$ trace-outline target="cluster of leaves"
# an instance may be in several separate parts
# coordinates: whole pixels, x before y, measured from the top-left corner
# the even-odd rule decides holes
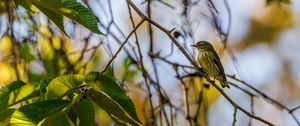
[[[0,89],[0,125],[8,125],[6,124],[15,125],[84,125],[91,126],[95,125],[95,111],[94,109],[96,106],[101,108],[117,123],[121,125],[138,125],[140,122],[136,113],[134,104],[118,84],[115,80],[106,75],[96,72],[91,72],[85,76],[79,74],[65,75],[57,77],[51,80],[43,80],[38,83],[25,83],[22,81],[15,81]],[[16,109],[18,104],[20,107]]]

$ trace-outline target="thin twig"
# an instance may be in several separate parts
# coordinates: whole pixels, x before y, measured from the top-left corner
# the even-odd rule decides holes
[[[149,122],[153,124],[152,125],[156,124],[154,115],[154,111],[152,99],[152,94],[150,88],[150,84],[148,83],[146,74],[144,74],[143,75],[144,81],[145,81],[148,94],[149,98],[150,106],[150,111],[151,111],[150,115],[151,121]],[[139,40],[136,32],[134,32],[134,35],[136,40],[137,50],[138,48],[139,59],[140,63],[139,63],[141,68],[143,72],[144,73],[146,72],[145,67],[144,69],[143,57],[139,43]],[[131,23],[134,29],[136,27],[133,20],[131,9],[129,5],[130,4],[127,4],[130,18],[131,22]]]
[[[177,79],[181,82],[181,85],[183,89],[184,100],[186,111],[186,118],[188,121],[190,126],[192,126],[192,119],[190,115],[190,109],[188,94],[189,90],[186,84],[180,76],[178,70],[178,68],[174,68],[175,70]]]
[[[233,121],[232,126],[235,126],[237,119],[236,121],[237,112],[237,108],[234,108],[233,119]]]
[[[137,25],[129,34],[126,38],[125,40],[118,49],[117,51],[109,61],[106,66],[101,72],[102,73],[103,73],[108,69],[110,65],[114,60],[120,52],[124,46],[128,41],[132,34],[135,33],[135,32],[139,27],[140,26],[142,25],[145,20],[146,19],[142,19],[142,21],[140,21]]]
[[[261,117],[256,116],[250,113],[244,109],[242,108],[231,99],[223,90],[223,89],[218,86],[214,83],[215,82],[209,79],[209,78],[197,64],[189,55],[181,45],[177,41],[168,30],[163,27],[151,19],[150,19],[141,12],[131,0],[126,0],[129,4],[138,14],[139,16],[148,21],[162,31],[168,36],[177,47],[184,55],[189,61],[198,71],[202,73],[206,80],[212,84],[227,100],[231,104],[235,107],[240,110],[248,116],[260,121],[266,124],[273,126],[274,124],[266,120],[261,118]]]

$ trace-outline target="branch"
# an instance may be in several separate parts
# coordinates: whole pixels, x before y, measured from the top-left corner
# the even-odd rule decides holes
[[[117,51],[109,61],[105,68],[100,72],[103,73],[108,69],[110,65],[120,52],[124,46],[128,41],[132,34],[135,33],[135,32],[139,27],[140,26],[142,25],[145,20],[146,19],[142,19],[142,21],[140,21],[137,25],[129,34],[126,38],[125,40],[118,49]]]
[[[237,112],[237,108],[234,108],[233,119],[233,121],[232,126],[235,126],[237,119],[236,121]]]
[[[299,121],[296,117],[293,112],[298,109],[300,108],[300,106],[294,107],[296,108],[291,109],[287,107],[281,103],[273,99],[260,91],[254,87],[242,80],[237,79],[234,75],[225,75],[228,77],[232,78],[234,80],[243,84],[254,91],[260,95],[268,102],[280,108],[278,109],[283,109],[289,112],[297,124],[299,126],[300,126],[300,122]]]
[[[138,13],[138,15],[152,24],[165,33],[172,41],[177,47],[184,55],[189,61],[196,69],[197,70],[204,76],[204,78],[214,86],[227,100],[231,104],[235,107],[240,110],[248,116],[255,119],[260,121],[271,126],[275,125],[268,121],[263,119],[260,117],[254,115],[242,108],[233,101],[223,90],[223,89],[218,86],[213,82],[215,81],[210,80],[207,74],[206,75],[203,71],[197,64],[189,55],[186,51],[172,35],[170,31],[166,29],[154,21],[143,14],[131,0],[126,0],[131,7]]]

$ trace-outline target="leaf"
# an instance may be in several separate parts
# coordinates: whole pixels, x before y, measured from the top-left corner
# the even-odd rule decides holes
[[[76,125],[72,123],[72,122],[67,116],[65,112],[59,112],[57,113],[56,113],[48,117],[47,118],[47,119],[40,124],[43,126],[74,126]]]
[[[132,118],[139,122],[140,122],[136,113],[134,104],[133,103],[131,100],[121,88],[113,79],[98,72],[90,72],[86,77],[86,83],[88,83],[95,87],[95,89],[107,95],[122,107]]]
[[[132,125],[137,126],[139,125],[127,116],[119,105],[112,99],[108,97],[108,96],[101,92],[96,91],[92,89],[88,91],[88,94],[89,98],[105,111],[115,122],[120,124],[125,125],[131,124]]]
[[[63,31],[64,31],[63,27],[62,26],[63,23],[61,19],[62,16],[65,16],[82,25],[91,31],[95,33],[101,34],[100,30],[99,32],[97,21],[96,18],[89,9],[85,7],[80,3],[73,0],[50,0],[52,1],[46,0],[26,0],[29,1],[33,4],[43,12]],[[52,20],[56,18],[59,18],[56,20]],[[57,16],[59,17],[54,17]]]
[[[64,96],[70,92],[71,90],[75,89],[84,81],[84,77],[83,75],[75,74],[73,75],[66,75],[60,76],[55,78],[51,81],[46,89],[47,89],[46,98],[50,99],[55,98],[60,98]]]
[[[77,14],[75,17],[73,12],[71,15],[68,15],[66,14],[64,15],[71,19],[76,21],[84,26],[90,30],[95,33],[101,34],[101,33],[98,28],[97,21],[95,17],[90,10],[84,7],[84,6],[77,2],[73,0],[63,0],[63,5],[64,5],[68,8],[69,8]]]
[[[86,99],[81,101],[76,104],[74,104],[74,111],[76,112],[78,119],[79,117],[80,122],[80,126],[93,126],[97,125],[95,123],[95,113],[92,102],[89,100]]]
[[[37,85],[33,84],[25,84],[24,82],[20,81],[16,81],[14,82],[13,82],[9,85],[8,86],[1,89],[0,94],[0,109],[6,108],[8,107],[19,103],[30,99],[36,97],[38,97],[40,94],[38,90],[37,89]],[[7,93],[4,93],[5,92]]]
[[[15,105],[16,104],[30,99],[36,97],[40,96],[40,93],[38,89],[38,85],[29,83],[24,86],[23,86],[17,90],[12,94],[10,95],[14,95],[13,100],[11,97],[9,104],[9,106]]]
[[[5,110],[1,110],[0,113],[0,126],[7,126],[13,113],[14,113],[15,109],[3,109]]]
[[[9,99],[10,93],[11,93],[16,90],[25,85],[25,82],[21,81],[15,81],[9,84],[9,85],[4,87],[0,89],[0,110],[6,108],[9,103]]]
[[[60,111],[64,108],[69,104],[69,102],[64,100],[48,100],[46,101],[36,102],[22,107],[14,112],[10,121],[10,124],[15,125],[35,125],[37,124],[45,118],[55,113]]]

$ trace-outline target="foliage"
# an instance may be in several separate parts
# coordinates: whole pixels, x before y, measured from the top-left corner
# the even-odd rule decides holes
[[[103,19],[93,15],[91,4],[95,1],[85,0],[78,2],[74,0],[18,0],[8,1],[0,0],[0,14],[7,14],[7,25],[0,40],[0,87],[0,107],[0,125],[64,125],[69,126],[80,125],[95,126],[107,121],[111,126],[111,122],[120,125],[161,125],[171,125],[187,123],[191,125],[208,125],[209,109],[216,104],[218,99],[222,96],[231,104],[234,110],[233,126],[236,121],[236,111],[241,112],[250,117],[249,126],[253,118],[270,125],[274,123],[256,115],[253,110],[254,98],[260,98],[288,112],[293,116],[293,112],[300,107],[293,109],[285,106],[241,80],[228,74],[229,82],[233,88],[224,90],[205,78],[199,77],[201,70],[192,59],[184,65],[181,61],[173,61],[173,56],[181,51],[188,60],[193,53],[183,53],[190,51],[190,41],[198,39],[192,32],[194,21],[189,19],[188,11],[197,5],[203,1],[189,3],[185,0],[179,1],[183,5],[178,7],[183,11],[181,17],[183,21],[181,28],[176,28],[174,32],[181,35],[172,35],[173,30],[161,26],[160,22],[152,21],[151,15],[151,0],[141,4],[147,4],[145,15],[131,0],[127,0],[128,10],[132,24],[133,31],[126,36],[126,30],[119,26],[119,18],[114,18],[114,10],[110,0],[103,2],[109,6],[103,6]],[[254,18],[250,20],[249,33],[236,46],[245,49],[263,42],[273,45],[280,33],[294,26],[292,10],[282,5],[290,2],[290,0],[266,0],[266,10],[260,10],[261,18]],[[226,44],[230,29],[231,19],[228,20],[228,34],[220,27],[222,23],[218,18],[222,14],[218,7],[214,7],[214,1],[205,1],[210,12],[214,12],[211,21],[220,35],[220,39]],[[238,89],[250,96],[251,100],[251,112],[243,108],[239,102],[235,102],[227,92]],[[161,43],[160,34],[155,34],[158,30],[167,35],[172,40],[171,53],[165,56],[165,50],[158,51],[160,44],[155,43],[157,37]],[[98,72],[91,72],[103,67],[104,62],[100,59],[102,55],[101,49],[105,49],[107,55],[114,57],[105,65],[106,71]],[[126,56],[120,63],[120,67],[111,64],[119,64],[113,59],[117,59],[123,54],[115,53],[113,46],[116,42],[121,45],[116,51],[125,52]],[[163,79],[166,73],[161,73],[161,68],[171,70],[168,76],[174,75],[173,80],[177,79],[179,83],[174,83],[170,81],[166,83]],[[90,30],[89,34],[78,34],[77,26],[75,22]],[[26,36],[18,34],[19,23],[28,27]],[[143,25],[144,20],[150,22],[147,26],[148,34],[142,34],[138,32],[146,31]],[[105,36],[99,36],[91,33],[103,34],[98,30],[98,24],[105,33]],[[171,8],[176,8],[167,2],[157,1]],[[65,25],[64,16],[72,20]],[[164,84],[169,83],[174,87],[167,89]],[[145,44],[143,38],[149,38],[150,42]],[[71,34],[67,35],[69,25],[71,25]],[[103,1],[96,0],[102,8]],[[231,80],[236,80],[238,84],[245,85],[241,87]],[[231,18],[230,9],[228,9],[228,17]],[[229,4],[225,0],[224,4],[229,8]],[[210,16],[201,12],[206,18]],[[100,43],[94,44],[95,39]],[[76,47],[80,46],[80,50]]]
[[[118,123],[134,125],[138,125],[140,122],[137,116],[133,102],[113,79],[107,76],[97,72],[91,72],[85,76],[83,75],[75,74],[60,76],[53,79],[52,81],[44,80],[40,83],[36,85],[28,84],[22,81],[16,81],[9,84],[5,87],[0,89],[1,102],[1,109],[0,124],[36,125],[39,124],[43,125],[58,124],[55,119],[64,118],[72,123],[76,125],[88,125],[92,126],[95,125],[95,112],[93,103],[95,103],[104,110]],[[16,103],[20,103],[21,107],[17,109],[11,109]],[[60,124],[67,123],[62,121]]]

